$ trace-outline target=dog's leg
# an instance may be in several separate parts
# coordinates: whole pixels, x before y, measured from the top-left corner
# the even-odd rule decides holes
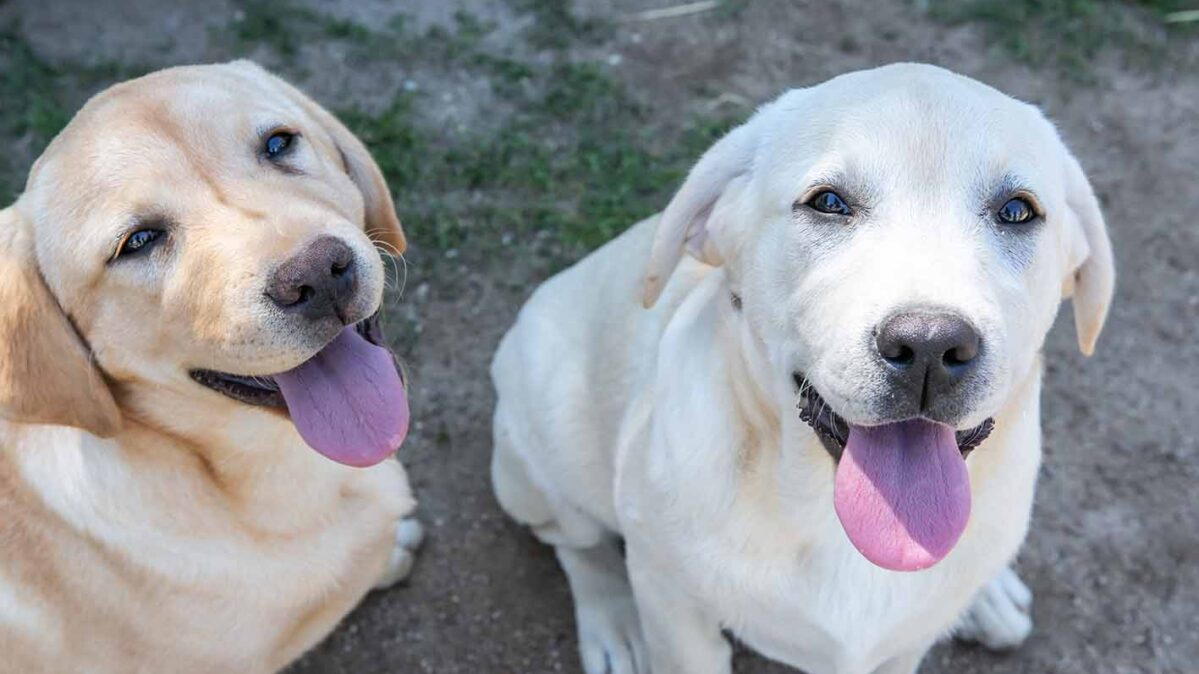
[[[974,599],[971,605],[960,618],[954,629],[954,637],[964,640],[977,642],[988,648],[995,650],[1012,649],[1022,644],[1032,630],[1030,610],[1033,594],[1009,566],[982,589]]]
[[[628,567],[635,594],[653,674],[732,674],[732,649],[718,622],[709,618],[701,608],[648,565],[638,561],[636,552],[629,552]]]
[[[648,674],[649,668],[637,610],[623,560],[614,541],[605,541],[591,548],[581,549],[560,546],[556,548],[558,559],[568,578],[574,600],[580,652],[586,674]]]
[[[396,527],[393,546],[390,559],[382,576],[375,584],[374,589],[386,589],[408,577],[414,564],[416,552],[423,541],[424,536],[423,527],[415,517],[408,517],[400,520]]]
[[[578,508],[545,493],[530,476],[524,460],[515,449],[514,436],[508,428],[502,399],[496,411],[495,442],[492,464],[492,479],[497,499],[504,510],[516,520],[526,525],[542,541],[554,547],[568,580],[574,600],[580,652],[586,674],[649,674],[637,612],[624,563],[614,539],[615,534]]]

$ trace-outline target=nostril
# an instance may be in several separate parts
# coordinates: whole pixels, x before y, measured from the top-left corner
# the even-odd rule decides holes
[[[297,299],[290,304],[295,305],[303,304],[311,300],[314,296],[316,292],[312,286],[304,285],[298,289],[297,295]]]
[[[952,369],[959,369],[975,360],[979,354],[980,344],[980,339],[977,332],[967,324],[963,322],[954,329],[953,338],[958,342],[946,350],[942,357],[942,362],[945,367]]]
[[[335,278],[339,278],[344,275],[351,265],[347,262],[345,263],[334,261],[331,267],[330,273]]]
[[[963,356],[960,349],[951,349],[945,353],[942,360],[944,365],[951,368],[967,364],[973,359],[973,356]]]
[[[279,307],[288,308],[301,306],[310,301],[315,294],[315,289],[307,285],[297,285],[281,284],[269,290],[267,294]]]
[[[896,333],[888,323],[880,328],[876,328],[874,337],[876,349],[881,358],[894,367],[905,367],[911,365],[915,359],[915,353],[902,336]]]
[[[915,354],[914,350],[906,345],[901,344],[893,347],[886,352],[880,352],[884,359],[893,365],[898,366],[909,366],[915,361]]]

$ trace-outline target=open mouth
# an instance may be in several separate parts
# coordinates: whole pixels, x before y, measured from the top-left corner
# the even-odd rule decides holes
[[[792,374],[799,398],[796,405],[800,419],[813,428],[823,438],[825,447],[835,460],[839,460],[849,436],[850,425],[829,406],[820,394],[802,374],[797,372]],[[988,418],[973,428],[955,431],[955,439],[964,458],[987,438],[993,429],[994,423],[993,418]]]
[[[286,401],[274,376],[247,376],[202,369],[197,369],[189,372],[192,379],[202,385],[235,400],[246,404],[276,409],[286,413],[288,409]],[[376,347],[387,348],[379,325],[378,312],[352,326],[355,332]],[[397,364],[397,371],[402,372]]]
[[[194,381],[225,396],[246,404],[279,410],[288,415],[307,444],[326,457],[348,465],[364,467],[380,462],[397,449],[407,433],[409,416],[405,387],[397,361],[385,345],[376,314],[365,320],[345,328],[328,344],[308,360],[292,369],[269,376],[247,376],[202,369],[192,370],[189,374]]]
[[[794,378],[799,398],[797,405],[799,416],[817,432],[836,463],[833,493],[833,508],[850,542],[870,562],[892,571],[917,571],[932,566],[948,555],[968,526],[971,507],[970,475],[964,457],[987,437],[993,427],[992,418],[964,432],[931,419],[915,417],[872,426],[854,425],[835,413],[802,374],[795,373]]]

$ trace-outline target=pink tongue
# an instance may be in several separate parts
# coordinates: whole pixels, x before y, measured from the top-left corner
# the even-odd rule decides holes
[[[971,503],[968,473],[951,427],[922,420],[912,420],[875,427],[851,426],[847,442],[836,472],[834,494],[835,510],[848,537],[861,554],[878,566],[895,571],[916,571],[934,565],[946,556],[958,540],[968,521]]]
[[[405,391],[390,352],[367,341],[352,327],[347,327],[328,345],[312,358],[294,369],[274,376],[286,403],[292,420],[305,442],[327,458],[350,466],[365,467],[379,463],[395,451],[405,438],[408,429],[409,411]]]

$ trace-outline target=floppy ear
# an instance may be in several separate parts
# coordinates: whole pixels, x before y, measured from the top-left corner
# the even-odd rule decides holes
[[[746,180],[751,169],[757,138],[752,119],[727,134],[705,153],[694,167],[659,219],[644,282],[643,305],[648,308],[654,305],[686,249],[689,254],[710,265],[720,265],[725,261],[711,237],[721,215],[718,203],[734,183]]]
[[[45,284],[38,269],[27,224],[12,207],[0,212],[0,417],[18,422],[75,426],[103,437],[113,436],[121,427],[120,411],[102,375],[92,362],[89,351]]]
[[[269,76],[282,88],[287,95],[303,107],[331,137],[344,165],[346,172],[362,194],[365,207],[365,230],[369,238],[383,245],[387,252],[398,256],[407,249],[406,239],[396,212],[388,186],[380,168],[364,144],[330,113],[295,87],[268,72],[253,62],[243,60],[234,62],[234,66]]]
[[[1114,293],[1115,273],[1112,249],[1097,198],[1078,161],[1067,152],[1065,158],[1066,201],[1071,221],[1066,224],[1072,230],[1066,234],[1069,240],[1068,267],[1063,284],[1063,297],[1073,296],[1075,324],[1079,347],[1083,354],[1091,356],[1104,323]]]
[[[380,168],[364,144],[330,113],[309,100],[310,111],[331,135],[340,154],[347,173],[363,195],[365,206],[365,227],[368,237],[383,244],[388,253],[398,256],[406,250],[407,244],[388,186]]]

